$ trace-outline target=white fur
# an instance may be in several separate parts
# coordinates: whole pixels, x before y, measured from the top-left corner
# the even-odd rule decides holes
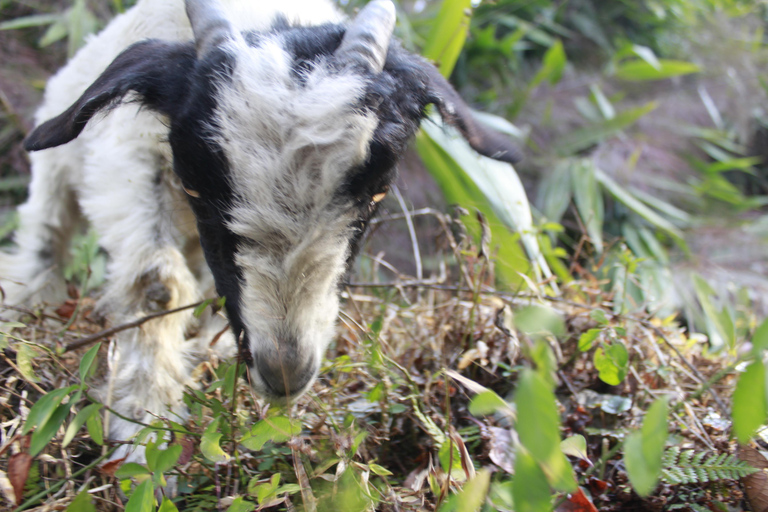
[[[229,120],[222,125],[227,141],[238,141],[237,133],[250,133],[251,147],[233,142],[225,149],[233,161],[234,179],[244,198],[232,212],[232,229],[257,243],[268,230],[280,231],[289,241],[283,254],[260,250],[256,245],[242,248],[236,257],[248,284],[242,299],[246,309],[265,311],[260,317],[246,316],[247,328],[257,340],[268,338],[278,322],[290,321],[299,326],[302,347],[312,347],[320,359],[333,328],[339,302],[334,287],[344,269],[349,219],[344,212],[345,205],[329,204],[330,193],[339,182],[341,171],[362,160],[376,121],[351,108],[363,86],[353,75],[330,76],[319,70],[311,74],[306,90],[292,87],[283,51],[276,40],[266,44],[275,46],[256,50],[232,43],[238,57],[236,88],[221,90],[221,116]],[[101,304],[115,324],[156,311],[188,304],[213,293],[211,275],[201,258],[194,218],[172,169],[166,125],[155,115],[128,103],[91,122],[78,138],[66,145],[31,154],[33,169],[29,200],[19,208],[20,227],[16,236],[17,253],[0,257],[0,275],[8,303],[62,300],[65,289],[60,272],[71,234],[82,217],[93,225],[110,257],[107,286]],[[106,398],[119,413],[146,423],[155,414],[183,418],[182,393],[194,365],[223,321],[205,317],[201,326],[188,312],[163,317],[117,336],[117,364],[111,376],[113,393]],[[140,0],[135,7],[119,17],[93,39],[49,83],[36,119],[39,123],[60,114],[73,103],[119,53],[130,44],[148,38],[185,41],[192,38],[182,0]],[[327,0],[222,0],[237,30],[268,28],[278,11],[293,21],[318,23],[343,19]],[[127,440],[140,426],[112,417],[110,436]],[[311,206],[303,217],[292,217],[274,204]],[[154,302],[148,289],[167,290],[169,302]],[[295,155],[308,147],[316,153],[303,165]],[[281,180],[295,193],[281,197],[274,184]],[[253,109],[242,108],[245,94],[257,106]],[[161,184],[155,181],[161,168]]]

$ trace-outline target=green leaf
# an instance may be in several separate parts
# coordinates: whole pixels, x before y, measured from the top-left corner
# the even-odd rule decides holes
[[[677,227],[647,206],[622,187],[617,184],[613,179],[599,169],[595,169],[595,176],[597,180],[605,189],[610,194],[617,200],[654,227],[663,231],[673,238],[680,247],[686,251],[687,247],[683,234]]]
[[[125,507],[125,512],[153,512],[155,509],[154,488],[150,479],[148,479],[137,486]]]
[[[155,472],[164,473],[174,467],[182,452],[183,448],[182,446],[177,444],[178,445],[173,445],[164,450],[160,451],[156,461],[154,470]]]
[[[550,483],[555,489],[566,492],[575,491],[576,483],[570,465],[560,449],[559,418],[554,395],[544,378],[533,370],[525,369],[521,373],[518,383],[516,398],[518,418],[517,430],[521,443],[540,466]]]
[[[254,503],[249,502],[245,501],[242,497],[238,496],[233,501],[229,508],[228,507],[227,512],[249,512],[254,511],[256,507]]]
[[[194,308],[193,312],[193,316],[196,318],[200,318],[207,307],[211,305],[214,301],[214,299],[205,299],[201,304]]]
[[[574,195],[574,200],[580,217],[586,228],[587,233],[597,253],[601,255],[603,248],[603,241],[602,237],[604,218],[604,206],[602,192],[596,178],[596,168],[590,160],[581,160],[574,163],[570,169],[573,175]]]
[[[520,245],[519,238],[502,227],[503,223],[499,219],[478,186],[459,164],[447,153],[445,148],[433,140],[426,130],[430,123],[426,123],[416,138],[416,147],[425,165],[440,187],[448,203],[477,208],[484,214],[493,231],[493,244],[498,244],[497,265],[496,270],[499,277],[511,287],[525,286],[525,281],[519,274],[533,274],[532,266]],[[467,227],[475,239],[479,239],[479,229],[470,223]]]
[[[282,443],[301,433],[301,422],[293,422],[288,418],[284,416],[274,416],[260,421],[253,426],[249,433],[244,436],[240,442],[249,449],[254,450],[261,450],[266,442]]]
[[[75,498],[69,505],[66,510],[66,512],[96,512],[96,508],[93,503],[91,495],[85,490],[78,494]]]
[[[625,346],[621,342],[617,342],[605,347],[601,347],[596,350],[593,359],[594,366],[599,372],[599,378],[604,382],[610,385],[617,385],[621,383],[627,375],[629,355]]]
[[[491,390],[487,390],[478,394],[473,397],[468,406],[470,414],[478,417],[493,414],[498,410],[509,406],[498,394]]]
[[[609,321],[606,315],[604,310],[600,309],[596,309],[591,311],[589,315],[591,319],[598,323],[601,327],[602,326],[608,325]]]
[[[541,68],[529,85],[529,89],[533,89],[545,80],[549,81],[550,84],[554,85],[558,83],[562,76],[567,60],[563,46],[562,41],[558,40],[546,51],[543,59]]]
[[[585,127],[570,131],[556,142],[553,147],[554,151],[559,155],[566,157],[571,156],[596,144],[608,138],[629,127],[642,117],[657,107],[657,102],[650,102],[645,105],[620,112],[613,118],[599,123],[595,123]]]
[[[762,360],[758,359],[750,364],[739,377],[733,396],[732,414],[733,422],[733,431],[739,443],[746,444],[758,428],[765,423],[768,415],[768,398],[766,394],[766,372]]]
[[[33,428],[46,423],[67,394],[68,394],[79,386],[69,386],[71,387],[54,390],[41,397],[31,408],[26,421],[22,430],[22,434],[25,435]]]
[[[582,334],[579,338],[578,345],[578,349],[583,352],[589,351],[594,345],[594,343],[603,331],[603,329],[595,328],[597,329],[590,329]]]
[[[35,430],[31,438],[29,452],[32,457],[36,456],[48,443],[53,437],[66,419],[69,413],[72,403],[68,403],[59,405],[45,422],[41,424],[39,428]]]
[[[126,479],[141,475],[149,475],[150,473],[149,469],[142,465],[136,463],[128,462],[121,465],[115,472],[115,477],[119,479]]]
[[[38,15],[33,15],[16,18],[0,23],[0,30],[7,30],[28,28],[51,24],[61,18],[61,14],[36,14]]]
[[[570,456],[579,458],[585,461],[590,461],[587,451],[586,439],[580,435],[573,435],[561,441],[560,446],[563,453]]]
[[[524,307],[515,312],[514,317],[514,323],[516,327],[527,334],[546,333],[550,333],[556,336],[562,336],[565,332],[565,324],[562,315],[552,308],[545,306],[533,305]]]
[[[167,497],[163,497],[162,503],[157,512],[179,512],[175,504]]]
[[[64,438],[62,442],[62,447],[67,447],[77,433],[89,418],[94,414],[97,414],[103,405],[97,403],[93,403],[80,410],[67,428]]]
[[[91,414],[86,420],[86,427],[89,435],[94,442],[100,446],[104,445],[103,434],[103,425],[100,414]]]
[[[762,351],[768,349],[768,318],[761,323],[755,331],[752,337],[752,341],[753,351],[756,357],[760,357]]]
[[[200,449],[205,458],[214,463],[222,463],[228,461],[230,457],[228,454],[223,451],[219,444],[219,442],[223,434],[217,431],[220,418],[216,418],[206,429],[202,437],[200,445]]]
[[[29,382],[39,382],[38,378],[34,372],[33,359],[39,355],[35,349],[25,343],[19,343],[14,346],[16,353],[16,362],[22,376]]]
[[[490,482],[491,472],[485,468],[480,470],[476,473],[475,477],[466,482],[461,490],[458,494],[456,500],[456,508],[457,512],[470,512],[479,511],[488,493]]]
[[[619,64],[614,75],[621,80],[634,81],[641,81],[660,80],[699,72],[700,68],[696,65],[692,63],[681,61],[662,59],[658,60],[655,66],[646,60],[638,59]]]
[[[84,382],[98,353],[101,343],[97,343],[97,344],[90,348],[84,355],[80,363],[79,369],[79,373],[81,381]]]
[[[450,76],[463,46],[469,29],[471,6],[471,0],[444,0],[437,17],[434,21],[422,53],[424,57],[436,62],[441,73],[446,77]]]
[[[663,455],[668,434],[667,428],[668,398],[664,397],[658,400],[649,408],[640,431],[627,436],[624,446],[624,461],[631,484],[637,493],[641,496],[648,496],[655,488],[661,473]]]
[[[515,477],[512,483],[512,489],[516,512],[544,512],[552,510],[551,493],[546,476],[535,459],[526,449],[518,448],[515,455]]]
[[[460,451],[458,445],[449,439],[441,445],[438,452],[438,457],[440,461],[442,470],[453,475],[454,471],[463,475],[463,471]]]
[[[367,466],[370,470],[370,471],[377,475],[382,476],[389,476],[393,474],[392,472],[385,468],[377,464],[372,463]]]
[[[498,269],[512,283],[521,282],[518,273],[531,274],[538,281],[542,277],[550,277],[551,273],[539,247],[527,194],[514,168],[509,164],[482,156],[474,151],[455,129],[443,129],[437,123],[424,123],[422,132],[417,138],[417,148],[430,172],[441,187],[449,202],[467,207],[475,206],[485,215],[492,230],[495,241],[500,247],[498,257],[500,264]],[[500,220],[507,229],[518,233],[519,241],[498,224]],[[428,142],[437,146],[435,150],[422,152]],[[514,277],[508,275],[507,264],[514,273]],[[520,251],[520,241],[525,249],[525,254]],[[418,143],[420,139],[425,139],[423,144]]]

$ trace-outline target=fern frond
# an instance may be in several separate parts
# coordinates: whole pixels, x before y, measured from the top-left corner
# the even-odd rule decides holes
[[[712,454],[690,450],[681,451],[678,447],[672,447],[665,452],[663,460],[662,480],[671,485],[703,483],[724,480],[735,480],[756,472],[757,470],[745,462],[740,460],[736,456],[726,453]]]

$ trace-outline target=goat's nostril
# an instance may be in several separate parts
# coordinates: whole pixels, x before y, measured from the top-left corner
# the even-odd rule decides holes
[[[315,358],[310,356],[307,360],[298,361],[294,358],[279,358],[275,360],[257,355],[254,359],[254,370],[258,373],[268,393],[274,398],[290,398],[303,392],[317,374],[318,368]]]

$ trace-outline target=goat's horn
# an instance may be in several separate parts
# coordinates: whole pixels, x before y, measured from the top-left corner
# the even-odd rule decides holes
[[[201,58],[214,48],[233,33],[233,28],[216,1],[208,0],[186,0],[186,13],[192,27],[198,58]]]
[[[362,9],[348,28],[340,45],[334,55],[342,62],[352,62],[363,66],[374,73],[379,73],[383,69],[396,19],[396,12],[395,7],[391,0],[373,0]]]

